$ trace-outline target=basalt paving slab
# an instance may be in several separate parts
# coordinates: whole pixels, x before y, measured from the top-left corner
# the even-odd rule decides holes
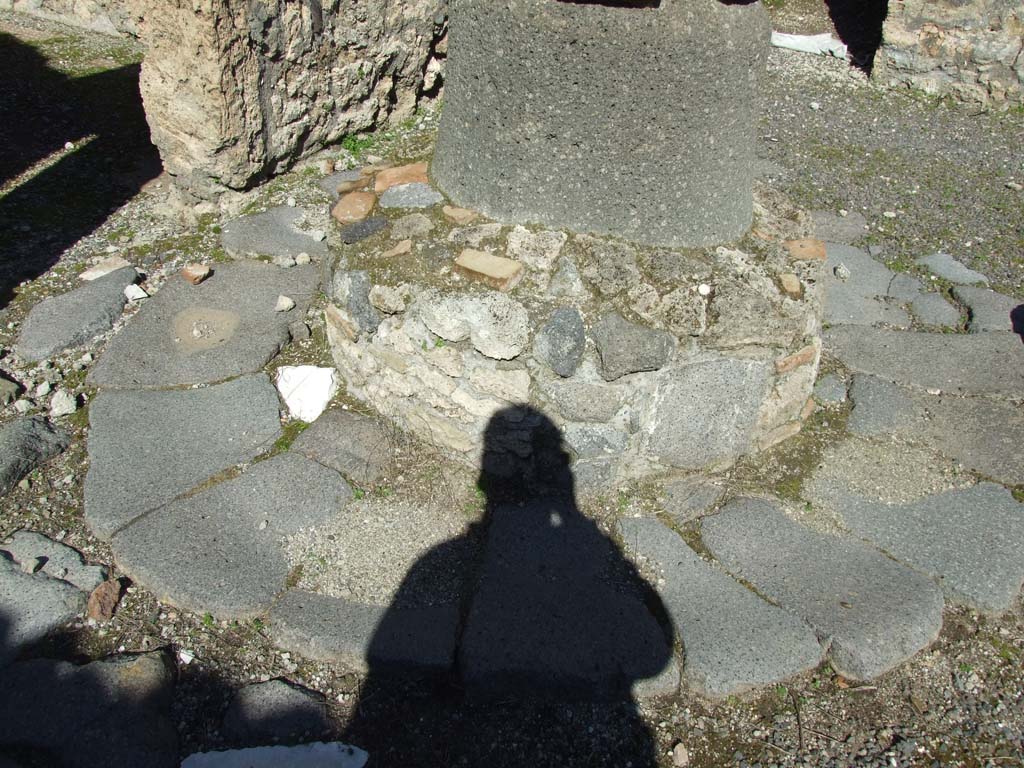
[[[702,521],[702,539],[715,558],[731,573],[752,584],[762,594],[804,619],[815,629],[822,643],[829,647],[829,657],[836,670],[852,679],[869,679],[888,671],[937,639],[942,623],[943,598],[938,586],[926,576],[889,559],[881,553],[852,539],[818,533],[789,519],[774,503],[756,499],[739,499],[727,505],[721,513]]]
[[[849,394],[854,404],[847,425],[850,433],[871,438],[895,436],[921,443],[992,479],[1009,484],[1024,484],[1024,413],[1018,405],[998,399],[979,397],[929,396],[872,376],[856,375]],[[1024,396],[1024,381],[1019,395]]]
[[[887,267],[873,258],[865,251],[851,246],[829,243],[826,247],[826,267],[823,279],[826,292],[824,308],[824,322],[833,325],[849,325],[866,326],[882,324],[900,328],[910,327],[910,316],[893,301],[887,301],[890,287],[895,276]],[[849,276],[842,280],[835,271],[842,266],[848,270]]]
[[[841,488],[832,489],[832,504],[840,513],[847,527],[855,534],[876,544],[897,559],[935,577],[950,600],[989,613],[1002,613],[1010,608],[1020,591],[1024,575],[1024,508],[1004,487],[985,482],[971,488],[931,495],[907,504],[888,504],[870,499]]]
[[[322,257],[328,253],[326,240],[316,238],[297,228],[296,224],[305,213],[300,207],[278,206],[261,213],[242,217],[224,223],[221,239],[223,246],[228,253],[234,256],[260,255],[273,257],[284,256],[294,257],[301,253],[306,253],[313,257]]]
[[[630,518],[619,521],[620,534],[626,549],[654,563],[663,576],[657,587],[685,651],[684,678],[695,689],[709,696],[725,696],[783,680],[817,666],[824,654],[813,629],[801,619],[770,604],[712,564],[702,559],[674,532],[653,518]]]
[[[265,374],[259,373],[207,388],[175,391],[103,391],[91,402],[88,447],[90,464],[84,487],[86,519],[95,536],[108,540],[116,531],[144,513],[162,505],[233,465],[249,460],[270,448],[281,433],[277,393]]]
[[[364,604],[336,597],[292,589],[281,597],[270,612],[269,632],[276,645],[314,660],[344,663],[357,670],[440,671],[452,669],[460,617],[459,605],[455,604],[399,608]]]
[[[1015,331],[1013,319],[1015,313],[1024,312],[1024,303],[1016,299],[985,288],[958,285],[953,288],[953,293],[957,300],[967,306],[969,313],[968,332],[975,333],[997,331]]]
[[[1020,398],[1024,377],[1024,345],[1014,333],[990,333],[961,335],[863,328],[831,328],[823,334],[826,349],[853,371],[871,374],[912,387],[975,394],[991,394]]]
[[[196,287],[178,275],[170,278],[118,335],[113,338],[89,375],[88,383],[101,388],[136,389],[211,383],[260,370],[289,340],[288,324],[303,317],[319,281],[318,268],[312,265],[283,268],[267,264],[242,262],[215,266],[212,276]],[[290,298],[297,304],[291,311],[278,312],[274,309],[281,294]]]
[[[284,549],[284,538],[301,528],[326,522],[351,498],[351,491],[339,474],[303,457],[288,453],[254,464],[239,476],[159,508],[118,532],[110,541],[119,568],[167,602],[199,613],[209,612],[220,618],[250,618],[267,611],[276,595],[284,591],[290,568]]]
[[[382,475],[392,460],[393,441],[378,420],[346,410],[335,408],[326,411],[307,429],[298,436],[292,445],[293,450],[336,470],[357,484],[365,487],[372,486]]]

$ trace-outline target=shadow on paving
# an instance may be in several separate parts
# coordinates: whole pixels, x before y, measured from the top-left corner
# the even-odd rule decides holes
[[[14,286],[23,280],[36,278],[53,266],[65,249],[91,233],[162,171],[159,155],[152,144],[138,88],[139,68],[136,64],[72,78],[49,67],[44,57],[34,48],[5,33],[0,33],[0,70],[4,73],[0,94],[0,189],[71,142],[77,146],[37,174],[0,197],[0,270],[0,308],[9,304]]]
[[[487,494],[483,520],[462,536],[434,547],[411,567],[369,646],[370,669],[344,740],[370,752],[370,767],[409,765],[576,766],[629,765],[646,768],[657,765],[655,740],[638,712],[633,690],[639,681],[655,677],[671,663],[673,630],[659,597],[621,553],[618,546],[577,509],[574,484],[560,432],[548,418],[524,405],[496,413],[488,425],[479,487]],[[412,595],[424,595],[424,581],[449,569],[445,563],[465,563],[464,552],[477,538],[486,542],[474,573],[465,573],[460,629],[453,674],[417,683],[405,668],[373,660],[387,656],[391,639],[418,630],[401,624]]]
[[[841,41],[846,44],[853,64],[867,73],[871,72],[876,54],[882,42],[883,25],[888,13],[888,0],[825,0],[828,11]]]

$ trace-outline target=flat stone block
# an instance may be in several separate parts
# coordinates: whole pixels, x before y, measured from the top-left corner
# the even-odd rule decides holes
[[[819,210],[810,212],[814,228],[815,236],[828,242],[840,244],[850,244],[864,237],[867,233],[867,220],[861,213],[853,211],[844,216],[828,211]]]
[[[338,408],[326,411],[307,429],[300,434],[292,444],[292,450],[336,470],[361,487],[372,487],[390,464],[392,459],[393,438],[378,420]]]
[[[600,369],[601,376],[607,381],[612,381],[631,373],[655,371],[665,367],[675,347],[675,341],[669,333],[648,328],[628,321],[615,313],[607,313],[596,323],[591,333],[601,362]]]
[[[159,507],[217,474],[270,448],[281,433],[278,396],[265,374],[256,374],[204,389],[159,392],[103,391],[91,402],[88,447],[90,463],[84,487],[86,520],[95,535],[108,540],[117,530],[149,510]]]
[[[103,388],[127,389],[205,384],[260,370],[289,340],[288,324],[297,316],[304,314],[320,278],[316,266],[298,266],[286,269],[254,262],[217,265],[213,275],[197,286],[176,275],[170,279],[108,345],[88,376],[89,384]],[[281,295],[289,297],[297,306],[290,312],[274,311]]]
[[[376,197],[372,192],[354,191],[343,195],[332,209],[331,214],[335,220],[342,224],[351,224],[361,221],[367,217],[376,203]]]
[[[968,331],[972,333],[1002,331],[1023,333],[1022,329],[1014,327],[1013,317],[1015,312],[1024,314],[1024,304],[1013,297],[1004,295],[984,288],[957,285],[953,289],[953,294],[957,300],[967,306],[969,313]]]
[[[7,494],[26,475],[36,467],[65,450],[70,442],[70,435],[63,429],[54,425],[41,416],[17,418],[0,427],[0,495]]]
[[[10,663],[24,647],[41,640],[51,632],[84,613],[87,597],[80,590],[70,584],[43,574],[30,574],[0,554],[0,603],[3,607],[3,635],[0,639],[0,669]],[[0,689],[5,689],[9,684],[6,679]]]
[[[459,620],[459,606],[454,604],[424,607],[390,608],[361,604],[330,596],[292,590],[281,597],[270,612],[269,632],[276,644],[313,660],[344,663],[356,670],[442,672],[450,670],[453,664]]]
[[[684,677],[688,684],[704,695],[722,697],[781,681],[816,667],[822,659],[823,651],[812,628],[801,619],[768,603],[713,564],[702,559],[673,531],[652,518],[627,518],[619,522],[620,535],[627,551],[648,561],[662,572],[663,582],[658,589],[685,650]]]
[[[943,603],[941,591],[930,579],[851,539],[820,534],[789,519],[774,503],[755,499],[741,499],[729,503],[719,514],[702,520],[702,539],[713,555],[730,573],[750,583],[763,595],[806,620],[816,631],[837,671],[853,679],[870,679],[886,672],[936,640],[941,627]]]
[[[900,328],[910,327],[910,316],[893,301],[887,301],[890,287],[896,275],[884,265],[872,258],[866,251],[846,245],[830,244],[826,247],[827,257],[823,281],[826,292],[824,311],[824,322],[831,325],[851,325],[866,326],[882,324]],[[844,267],[849,274],[844,280],[837,275]]]
[[[114,535],[110,542],[119,568],[167,602],[200,613],[209,612],[219,618],[252,618],[266,611],[278,594],[284,591],[290,570],[283,539],[303,528],[325,523],[351,498],[351,490],[337,473],[301,456],[289,453],[254,464],[239,476],[155,510]]]
[[[301,253],[307,253],[311,256],[321,257],[327,254],[327,243],[295,227],[296,222],[305,214],[301,207],[279,206],[261,213],[242,217],[226,222],[221,235],[221,242],[228,254],[237,257],[253,256],[294,257]]]
[[[681,524],[697,519],[705,514],[723,498],[725,489],[700,476],[686,478],[668,483],[664,490],[664,499],[663,503],[665,510],[677,523]]]
[[[124,288],[136,282],[137,274],[133,267],[125,267],[111,272],[67,293],[44,299],[32,308],[22,324],[15,347],[17,354],[26,361],[44,360],[65,349],[87,342],[97,335],[109,330],[120,316],[126,301]]]
[[[17,531],[7,543],[0,543],[0,553],[5,552],[27,572],[32,573],[40,572],[46,575],[69,583],[88,594],[107,579],[107,568],[97,565],[87,565],[79,552],[71,547],[52,540],[38,533],[27,531]]]
[[[523,267],[521,263],[516,261],[484,252],[471,249],[464,249],[455,262],[455,271],[474,281],[480,282],[496,290],[503,291],[510,291],[523,277]]]
[[[444,197],[425,183],[413,182],[390,187],[381,195],[379,203],[382,208],[397,208],[416,209],[432,207],[444,201]]]
[[[989,281],[986,276],[968,268],[948,254],[939,252],[916,260],[917,264],[926,268],[934,274],[951,282],[957,284],[972,285],[976,284],[987,285]]]
[[[927,292],[922,292],[911,301],[911,311],[917,320],[924,325],[955,328],[959,326],[961,319],[959,310],[953,306],[939,293]]]

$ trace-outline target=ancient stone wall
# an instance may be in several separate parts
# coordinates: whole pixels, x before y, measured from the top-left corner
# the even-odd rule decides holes
[[[883,35],[883,45],[876,58],[875,75],[881,81],[894,86],[907,86],[936,95],[947,95],[960,100],[998,108],[1024,103],[1024,5],[1018,0],[890,0]]]

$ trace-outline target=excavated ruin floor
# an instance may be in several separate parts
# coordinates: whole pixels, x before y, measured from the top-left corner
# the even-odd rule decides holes
[[[1024,136],[1019,116],[974,116],[877,90],[834,62],[775,53],[767,84],[762,177],[807,205],[826,248],[826,354],[816,390],[817,409],[802,434],[719,475],[665,483],[656,478],[584,497],[487,495],[476,474],[371,417],[342,391],[311,426],[283,417],[273,375],[285,363],[329,366],[317,265],[342,233],[327,215],[335,196],[315,163],[182,227],[157,181],[33,280],[3,309],[4,379],[12,381],[0,441],[5,498],[0,535],[31,530],[2,545],[3,653],[0,741],[16,764],[47,764],[75,753],[80,764],[167,764],[200,750],[335,737],[369,751],[372,765],[931,765],[1010,765],[1024,747],[1021,584],[1023,580],[1024,355],[1019,240],[1021,193],[1005,184],[1024,173],[1009,147]],[[428,112],[359,156],[332,152],[337,162],[426,158],[434,120]],[[929,148],[919,126],[940,124],[955,135],[980,119],[989,134],[973,160],[952,143]],[[147,297],[124,301],[130,270],[83,282],[77,275],[114,255],[139,268]],[[104,579],[63,543],[122,580],[113,619],[95,591]],[[384,228],[367,233],[366,248],[393,247],[390,230],[416,210],[402,206],[384,211]],[[214,274],[195,287],[176,275],[185,261],[211,264]],[[944,208],[944,235],[934,232],[933,202],[967,199],[972,209]],[[81,690],[89,715],[59,698],[58,690]],[[418,194],[431,218],[444,201]],[[242,249],[264,257],[231,261],[226,251]],[[950,193],[943,180],[959,171],[965,183]],[[280,677],[291,685],[244,687]],[[488,245],[501,252],[507,228]]]

